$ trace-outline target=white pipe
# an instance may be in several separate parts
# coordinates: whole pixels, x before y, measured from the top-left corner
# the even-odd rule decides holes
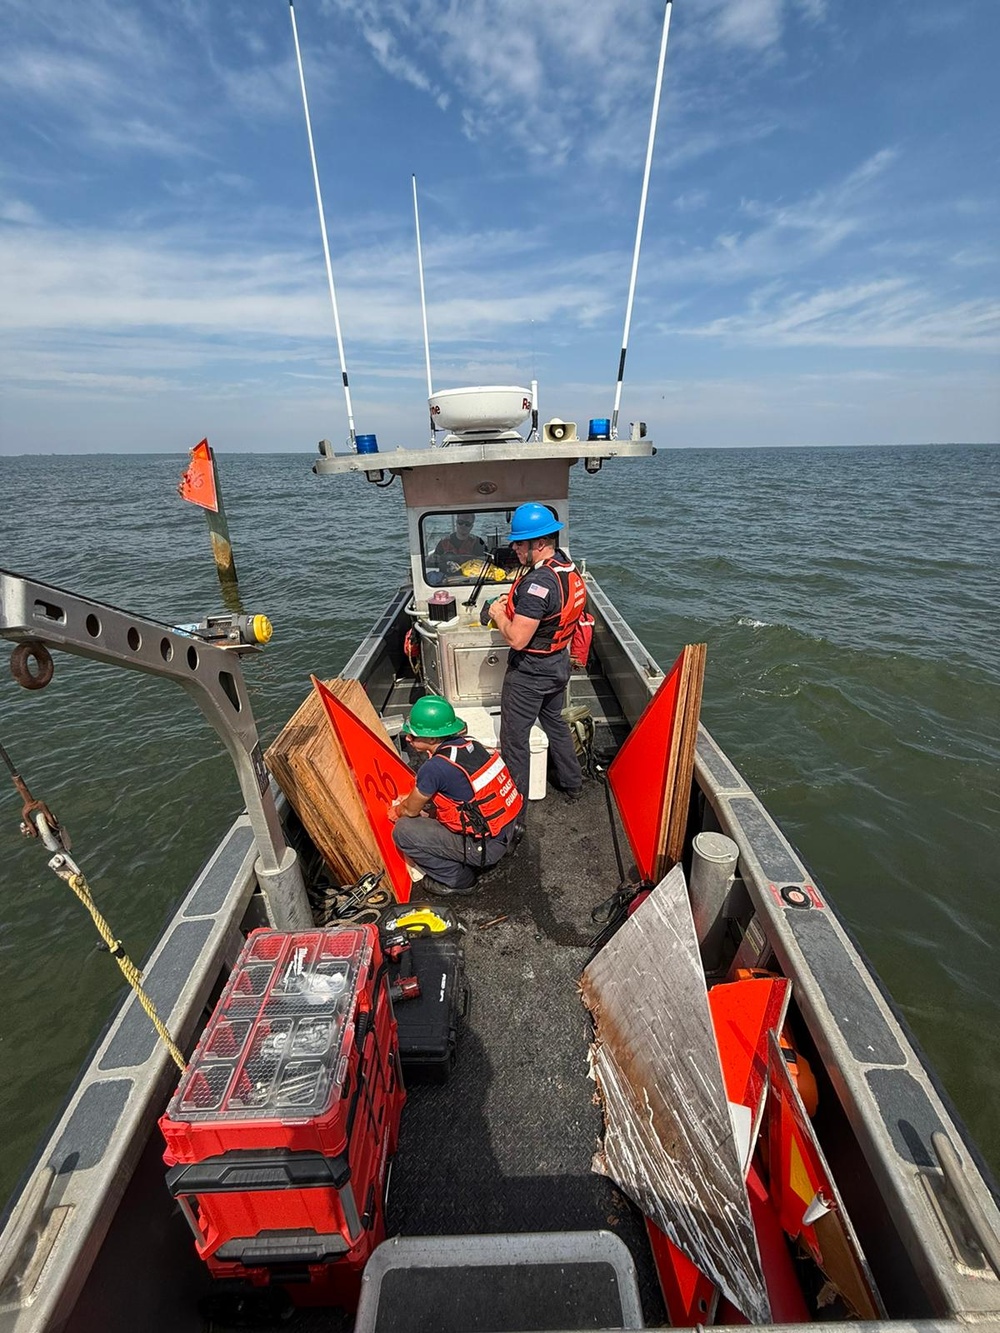
[[[303,102],[308,141],[329,287],[334,319],[345,398],[351,448],[356,447],[356,433],[338,307],[327,235],[321,190],[311,125],[304,73],[295,18],[293,0],[289,0],[290,14]]]
[[[672,0],[666,0],[656,81],[639,211],[632,263],[621,351],[611,424],[610,439],[618,439],[617,428],[625,363],[630,327],[649,182],[659,108],[672,5]]]
[[[725,911],[729,894],[737,868],[739,852],[738,844],[720,832],[703,831],[693,838],[689,891],[692,914],[705,971],[712,972],[719,967],[727,926]]]
[[[538,427],[539,419],[538,396],[538,383],[537,379],[532,379],[530,383],[532,408],[531,417],[531,429],[528,437],[530,441],[537,441],[539,437]]]
[[[416,175],[412,174],[412,183],[416,238],[423,330],[427,382],[428,400],[432,397],[433,392],[426,303],[418,204]],[[431,434],[430,441],[432,448],[435,443],[435,425],[432,413],[430,419]],[[427,408],[430,412],[430,402]]]

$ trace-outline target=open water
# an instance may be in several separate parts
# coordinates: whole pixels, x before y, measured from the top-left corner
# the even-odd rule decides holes
[[[995,1173],[1000,1171],[1000,1002],[998,865],[1000,447],[951,445],[913,448],[669,450],[648,461],[611,463],[596,477],[574,468],[572,550],[583,557],[656,658],[667,666],[686,641],[709,644],[703,719],[765,801],[850,925],[926,1050]],[[33,693],[0,676],[0,738],[35,795],[46,800],[73,835],[73,848],[107,917],[136,960],[142,959],[241,801],[229,758],[186,694],[166,682],[59,654],[52,685]],[[266,612],[276,625],[272,645],[245,667],[265,745],[308,690],[308,674],[335,675],[405,574],[400,487],[380,492],[359,478],[315,478],[307,455],[222,455],[219,465],[246,610]],[[203,516],[175,495],[186,455],[0,458],[3,504],[0,566],[172,623],[191,622],[221,607]],[[46,854],[18,835],[19,801],[0,771],[0,1199],[15,1184],[120,995],[119,975],[74,896],[46,867]]]

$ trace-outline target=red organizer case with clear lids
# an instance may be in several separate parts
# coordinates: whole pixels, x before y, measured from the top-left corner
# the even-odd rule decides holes
[[[215,1278],[233,1278],[256,1285],[280,1282],[291,1264],[302,1280],[288,1286],[295,1304],[356,1304],[364,1262],[384,1236],[384,1192],[388,1161],[396,1149],[405,1091],[400,1078],[397,1034],[376,926],[348,926],[291,934],[261,929],[248,939],[160,1126],[166,1141],[167,1184],[194,1232],[196,1247]]]
[[[346,1135],[341,1094],[353,1051],[357,1015],[373,1007],[372,978],[381,959],[376,926],[362,926],[288,934],[263,929],[251,933],[160,1125],[167,1143],[167,1165],[197,1161],[235,1149],[280,1148],[336,1154],[346,1149]]]

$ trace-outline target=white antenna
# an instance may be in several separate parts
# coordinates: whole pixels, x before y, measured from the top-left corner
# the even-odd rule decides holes
[[[333,311],[347,411],[350,446],[356,448],[356,434],[337,300],[330,256],[318,170],[311,125],[303,68],[296,23],[293,0],[288,0],[305,116],[306,125],[328,282]]]
[[[424,279],[417,192],[417,180],[415,174],[412,174],[412,185],[418,265],[427,381],[428,401],[432,397],[433,393]],[[431,433],[430,438],[431,447],[435,446],[435,424],[432,412],[430,418]]]
[[[655,137],[672,5],[672,0],[666,0],[656,81],[638,218],[619,366],[610,431],[610,439],[618,439],[617,427],[636,280]]]

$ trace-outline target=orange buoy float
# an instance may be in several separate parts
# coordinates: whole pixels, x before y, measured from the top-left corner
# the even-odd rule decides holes
[[[808,1117],[813,1118],[818,1107],[818,1086],[811,1067],[804,1057],[796,1051],[785,1027],[779,1036],[779,1045],[793,1082],[797,1089]]]
[[[779,1035],[779,1045],[790,1074],[809,1117],[813,1118],[818,1107],[819,1094],[815,1076],[807,1060],[795,1048],[786,1024]],[[765,969],[755,968],[738,968],[734,974],[734,980],[773,978],[781,975]]]

